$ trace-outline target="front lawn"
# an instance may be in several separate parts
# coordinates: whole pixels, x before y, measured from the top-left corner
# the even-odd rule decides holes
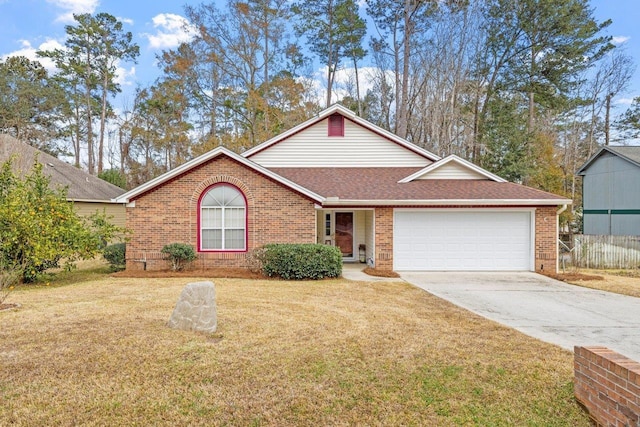
[[[375,283],[340,280],[305,282],[217,279],[218,332],[211,336],[169,329],[165,326],[183,286],[193,279],[179,278],[156,279],[109,277],[74,284],[18,288],[9,299],[22,305],[18,310],[0,312],[0,425],[254,425],[258,426],[393,425],[437,426],[472,425],[589,426],[589,419],[573,399],[573,354],[469,313],[404,283]]]
[[[564,279],[569,283],[585,287],[636,297],[640,297],[640,272],[638,269],[618,270],[612,269],[608,270],[586,269],[580,269],[578,273],[573,275],[576,277],[571,277],[571,274],[567,274],[568,278]]]

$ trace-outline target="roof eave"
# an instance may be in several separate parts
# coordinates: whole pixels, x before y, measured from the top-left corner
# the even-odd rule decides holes
[[[324,206],[454,206],[470,206],[479,205],[502,206],[549,206],[568,205],[572,204],[572,200],[568,199],[431,199],[409,200],[405,199],[385,200],[376,199],[372,200],[352,199],[343,199],[327,197],[324,202]]]
[[[92,203],[96,203],[117,204],[121,204],[125,202],[120,202],[115,199],[92,199],[72,198],[67,198],[67,201],[73,202]]]
[[[607,148],[606,147],[602,147],[590,158],[576,171],[576,175],[580,176],[584,175],[585,170],[589,168],[594,161],[601,155],[603,151],[610,151],[605,149]]]
[[[275,173],[266,168],[223,147],[219,147],[211,151],[145,183],[114,199],[115,203],[129,203],[132,199],[153,189],[201,164],[213,159],[221,155],[225,155],[251,169],[279,183],[284,185],[318,203],[322,203],[325,198],[299,185],[294,182]]]
[[[440,168],[449,163],[456,163],[464,167],[486,179],[497,182],[503,183],[508,181],[499,176],[492,173],[470,162],[455,155],[450,155],[435,162],[399,181],[399,183],[408,183],[435,170]]]
[[[576,172],[576,175],[580,176],[584,176],[587,169],[601,156],[604,151],[606,151],[614,155],[635,165],[636,166],[640,167],[640,163],[619,152],[613,148],[609,146],[603,146],[590,158],[586,161],[584,165],[579,168]]]

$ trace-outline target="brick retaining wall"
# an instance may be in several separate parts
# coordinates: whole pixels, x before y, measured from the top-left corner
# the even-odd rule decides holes
[[[574,389],[576,398],[587,410],[592,419],[599,425],[617,427],[640,427],[640,363],[636,362],[605,347],[584,347],[576,346],[574,350],[574,370],[575,374]]]

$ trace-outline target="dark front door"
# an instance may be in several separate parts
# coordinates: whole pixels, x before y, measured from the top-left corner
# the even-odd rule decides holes
[[[335,243],[337,247],[339,247],[343,257],[348,258],[353,258],[353,229],[354,223],[353,212],[335,212]]]

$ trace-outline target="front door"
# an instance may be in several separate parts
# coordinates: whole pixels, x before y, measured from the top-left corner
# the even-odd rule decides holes
[[[354,258],[354,216],[353,212],[335,212],[335,244],[341,251],[343,258]]]

